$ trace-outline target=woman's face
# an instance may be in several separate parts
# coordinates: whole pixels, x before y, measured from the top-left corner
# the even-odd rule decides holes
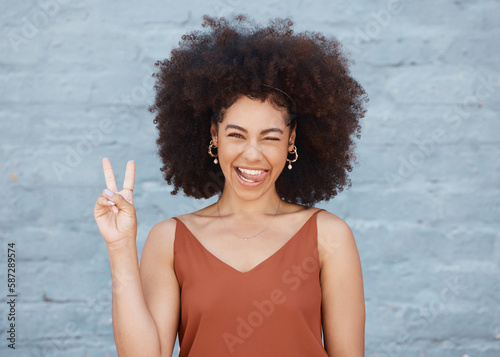
[[[214,124],[212,124],[211,131],[213,141],[217,148],[218,159],[225,178],[224,192],[229,189],[242,198],[248,200],[255,199],[275,189],[275,183],[285,166],[288,151],[292,149],[295,138],[295,127],[289,137],[290,129],[285,122],[286,112],[278,109],[268,101],[253,100],[246,96],[242,96],[230,107],[226,111],[222,121],[218,126],[218,133]]]

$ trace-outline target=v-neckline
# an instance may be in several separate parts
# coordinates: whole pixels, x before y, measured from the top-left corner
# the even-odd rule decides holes
[[[222,260],[216,256],[211,252],[202,244],[185,224],[178,218],[175,219],[182,224],[186,230],[202,249],[206,252],[218,262],[222,265],[239,274],[245,275],[249,274],[253,272],[277,255],[290,245],[292,241],[296,240],[296,238],[304,229],[311,220],[317,213],[323,209],[319,208],[313,213],[311,215],[293,236],[284,243],[281,247],[268,257],[249,270],[244,272],[237,269]]]

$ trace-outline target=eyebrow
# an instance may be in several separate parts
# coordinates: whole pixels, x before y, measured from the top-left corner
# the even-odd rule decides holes
[[[228,124],[227,126],[226,124],[225,130],[231,129],[235,129],[248,133],[248,131],[242,127],[238,125],[234,124]],[[263,130],[262,130],[260,134],[263,135],[272,132],[278,132],[282,134],[283,134],[283,130],[279,128],[271,128]]]

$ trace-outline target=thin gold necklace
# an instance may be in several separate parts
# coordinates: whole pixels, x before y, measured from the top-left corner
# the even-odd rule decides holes
[[[252,238],[260,234],[267,229],[274,217],[276,217],[280,207],[281,199],[279,200],[278,207],[275,214],[274,215],[269,221],[267,225],[262,230],[255,234],[247,237],[242,236],[234,232],[229,228],[228,228],[223,219],[220,213],[220,203],[219,205],[220,197],[218,201],[217,200],[218,213],[221,220],[226,229],[233,234],[240,238],[245,240],[245,241],[250,238]]]

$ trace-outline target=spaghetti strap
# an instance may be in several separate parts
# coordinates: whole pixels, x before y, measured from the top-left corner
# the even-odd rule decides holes
[[[189,238],[194,242],[195,247],[191,248],[194,249],[199,248],[202,254],[206,254],[213,258],[217,262],[219,262],[222,266],[241,274],[248,274],[259,268],[262,264],[267,264],[267,261],[272,259],[276,256],[280,254],[284,254],[288,246],[292,245],[295,241],[301,237],[301,233],[309,224],[313,223],[316,214],[320,211],[325,209],[318,209],[312,214],[293,236],[286,242],[276,251],[267,258],[262,261],[251,269],[247,271],[243,272],[233,267],[219,258],[207,249],[192,232],[180,219],[174,217],[182,227],[181,228],[183,232],[182,239]]]

